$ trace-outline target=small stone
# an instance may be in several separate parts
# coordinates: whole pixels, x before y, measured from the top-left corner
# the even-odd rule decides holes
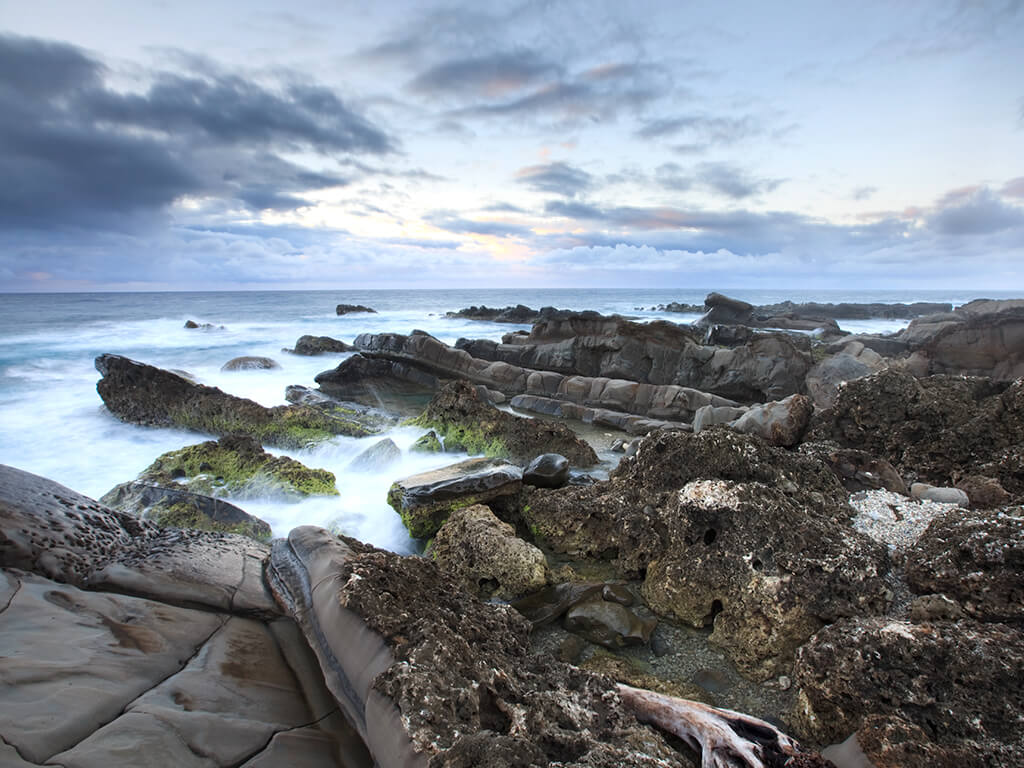
[[[789,690],[792,684],[791,679],[787,676],[783,675],[778,677],[778,685],[780,689],[784,691]]]

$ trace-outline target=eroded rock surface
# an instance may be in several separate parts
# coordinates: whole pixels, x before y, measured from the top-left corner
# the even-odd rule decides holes
[[[326,354],[338,354],[354,351],[353,347],[345,342],[326,336],[303,335],[297,340],[293,349],[286,349],[282,351],[304,356],[314,356]]]

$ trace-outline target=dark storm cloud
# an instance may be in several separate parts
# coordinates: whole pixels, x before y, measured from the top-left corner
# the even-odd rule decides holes
[[[48,226],[127,227],[147,220],[181,197],[228,198],[251,210],[288,209],[306,205],[302,193],[345,184],[349,179],[335,174],[313,172],[283,159],[276,152],[298,150],[333,156],[344,153],[385,154],[395,150],[394,140],[348,107],[333,92],[313,84],[286,84],[276,91],[232,75],[207,73],[203,77],[161,73],[144,92],[126,93],[111,90],[104,85],[105,66],[74,46],[11,36],[0,36],[0,199],[0,218],[6,226],[44,227]]]
[[[473,221],[448,212],[436,212],[425,217],[425,219],[438,228],[456,234],[481,235],[499,237],[527,237],[531,235],[531,230],[527,227],[496,221]]]
[[[1024,209],[1004,202],[987,187],[974,190],[958,190],[941,199],[936,211],[927,220],[929,228],[942,234],[955,236],[989,234],[1013,228],[1024,227]]]
[[[563,162],[551,163],[524,167],[517,172],[516,181],[538,191],[547,192],[572,197],[591,188],[594,183],[593,177],[587,172]]]
[[[517,51],[447,60],[426,70],[412,80],[407,87],[414,92],[429,94],[450,94],[474,96],[499,94],[524,88],[558,72],[558,66],[544,60],[537,52],[524,49]]]

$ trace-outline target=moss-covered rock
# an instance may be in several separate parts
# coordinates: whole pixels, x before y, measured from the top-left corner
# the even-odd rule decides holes
[[[242,435],[234,435],[187,447],[161,455],[138,477],[141,482],[170,487],[184,482],[190,491],[207,495],[226,496],[237,498],[254,498],[268,496],[296,498],[312,495],[338,495],[334,475],[326,470],[309,468],[289,457],[274,456],[264,451],[255,439]]]
[[[465,381],[453,381],[444,385],[433,398],[425,411],[413,423],[421,427],[433,429],[443,437],[446,451],[463,450],[468,453],[503,458],[524,465],[543,452],[559,453],[576,466],[592,466],[598,463],[598,457],[592,448],[563,423],[518,417],[500,410],[481,399],[476,387]]]
[[[414,442],[410,449],[411,451],[427,453],[438,453],[443,451],[444,449],[438,436],[434,430],[431,430],[423,435]]]

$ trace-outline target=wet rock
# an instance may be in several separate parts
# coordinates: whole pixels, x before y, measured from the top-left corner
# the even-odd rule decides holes
[[[526,324],[531,324],[539,320],[543,313],[549,315],[555,312],[568,312],[564,310],[554,310],[551,306],[538,311],[521,304],[499,308],[490,308],[486,306],[473,306],[453,312],[447,312],[445,317],[494,322]]]
[[[844,620],[822,630],[799,651],[795,677],[800,697],[794,719],[800,731],[822,743],[841,740],[854,732],[870,757],[874,750],[861,735],[887,721],[902,720],[904,737],[882,739],[892,746],[902,742],[908,753],[926,754],[938,762],[926,763],[917,758],[911,765],[962,765],[958,758],[967,754],[975,764],[1007,767],[1019,764],[1024,751],[1024,637],[1019,630],[1004,625],[943,622],[916,624],[883,618]]]
[[[226,363],[221,367],[221,371],[269,370],[274,369],[279,369],[280,365],[275,361],[266,357],[244,356],[234,358]]]
[[[592,642],[611,648],[618,648],[630,645],[646,645],[657,623],[655,619],[642,619],[619,603],[605,600],[600,594],[595,594],[588,599],[573,605],[568,609],[563,620],[563,625],[566,630],[579,635]]]
[[[919,482],[911,485],[910,492],[911,497],[917,500],[922,500],[955,504],[962,507],[968,507],[970,503],[969,497],[963,490],[953,487],[938,487]]]
[[[355,355],[341,362],[336,368],[316,374],[315,380],[324,394],[343,401],[353,401],[381,407],[404,414],[418,414],[440,385],[438,377],[406,363]]]
[[[262,541],[270,540],[272,532],[268,523],[221,499],[176,488],[163,487],[143,482],[134,481],[120,484],[103,496],[99,502],[112,508],[153,522],[162,527],[186,528],[239,534]]]
[[[556,488],[563,486],[568,482],[570,469],[569,461],[565,457],[555,453],[546,453],[536,457],[529,463],[524,471],[523,478],[524,483],[537,487]]]
[[[216,326],[210,323],[198,323],[192,320],[187,320],[184,325],[184,329],[196,329],[205,331],[220,330],[224,330],[224,325]]]
[[[490,509],[482,504],[455,509],[437,532],[429,553],[441,569],[450,574],[471,594],[484,598],[510,599],[542,589],[548,581],[548,569],[543,553],[533,545],[516,537],[513,527],[498,519]]]
[[[810,398],[805,395],[792,395],[782,400],[753,406],[737,419],[730,423],[731,428],[742,433],[757,435],[770,444],[785,447],[792,447],[800,441],[809,423],[814,407]]]
[[[139,475],[138,482],[173,488],[182,484],[194,493],[243,499],[273,497],[296,499],[311,495],[338,495],[333,473],[322,469],[311,469],[286,456],[275,456],[264,451],[256,439],[242,435],[230,435],[215,441],[209,441],[163,454]]]
[[[939,376],[918,379],[908,373],[890,369],[847,384],[840,390],[834,405],[814,416],[807,440],[833,441],[841,447],[859,449],[890,462],[907,482],[918,481],[940,486],[955,486],[960,476],[979,475],[996,479],[1013,498],[1024,495],[1024,474],[1019,471],[1024,430],[1024,379],[1008,385],[987,379]]]
[[[353,351],[354,347],[342,341],[326,336],[303,335],[297,341],[293,349],[284,349],[283,351],[298,355],[309,356],[328,354],[344,353]]]
[[[741,417],[746,411],[746,407],[738,407],[706,405],[698,409],[693,416],[692,430],[696,433],[715,425],[729,423]]]
[[[252,401],[227,394],[216,388],[197,384],[173,373],[116,355],[105,354],[96,358],[95,364],[102,377],[97,384],[97,391],[112,414],[124,421],[149,426],[186,428],[217,435],[248,434],[267,444],[284,448],[303,447],[325,440],[336,434],[359,436],[370,434],[370,430],[355,422],[326,414],[305,406],[281,406],[266,408]]]
[[[403,522],[413,537],[424,538],[434,536],[453,510],[458,508],[491,501],[501,497],[515,496],[520,492],[522,485],[522,469],[503,460],[491,458],[469,459],[440,469],[409,476],[394,483],[388,493],[388,502],[401,516]]]
[[[941,593],[958,601],[968,615],[978,620],[1018,622],[1024,618],[1024,510],[1018,506],[1003,510],[979,511],[952,510],[934,519],[917,543],[906,555],[906,579],[912,590],[919,594]]]
[[[532,395],[516,395],[510,402],[513,408],[560,418],[568,418],[578,420],[584,423],[606,426],[623,431],[631,435],[644,435],[656,429],[691,430],[690,425],[684,422],[648,418],[603,408],[591,408],[563,400]],[[681,412],[690,412],[686,406]],[[571,385],[578,382],[565,382]]]
[[[746,302],[728,297],[716,292],[712,292],[707,295],[704,303],[705,313],[695,324],[704,326],[717,324],[728,325],[750,325],[754,305]]]
[[[917,302],[908,304],[900,303],[820,303],[816,302],[796,303],[788,301],[775,304],[758,306],[755,313],[759,316],[784,315],[799,317],[813,317],[839,319],[908,319],[952,310],[952,305],[947,303]]]
[[[362,452],[350,462],[349,467],[356,470],[371,472],[379,471],[397,462],[401,457],[402,453],[400,448],[389,438],[385,438]]]
[[[409,450],[418,452],[429,453],[438,453],[443,452],[444,448],[437,434],[434,430],[430,430],[415,441]]]
[[[867,376],[885,368],[887,363],[879,354],[858,341],[849,341],[840,352],[819,362],[808,372],[806,380],[807,390],[817,407],[826,408],[833,404],[839,389],[848,382]]]
[[[607,680],[529,651],[529,623],[508,607],[483,604],[460,589],[427,558],[405,558],[367,548],[357,549],[313,528],[298,528],[276,549],[271,564],[271,578],[283,604],[295,603],[295,615],[315,617],[327,631],[317,635],[306,621],[305,632],[328,670],[332,689],[363,733],[372,755],[398,755],[410,765],[459,766],[487,764],[538,765],[554,762],[584,766],[649,766],[655,764],[676,768],[686,765],[656,732],[639,725],[625,713]],[[354,646],[347,637],[365,637],[369,642]]]
[[[598,462],[597,456],[589,445],[578,437],[564,424],[517,417],[497,409],[481,400],[474,387],[464,380],[445,383],[416,422],[420,426],[433,429],[444,438],[446,448],[452,441],[463,447],[467,452],[505,458],[525,464],[537,455],[538,448],[560,454],[576,466],[592,466]]]
[[[376,315],[377,311],[367,306],[355,304],[338,304],[336,307],[336,313],[338,316],[356,313],[372,313]]]
[[[357,402],[340,400],[330,396],[321,391],[298,385],[286,386],[285,397],[288,402],[298,405],[308,406],[334,417],[355,422],[361,425],[370,433],[375,433],[398,424],[400,419],[397,415],[378,407]]]

